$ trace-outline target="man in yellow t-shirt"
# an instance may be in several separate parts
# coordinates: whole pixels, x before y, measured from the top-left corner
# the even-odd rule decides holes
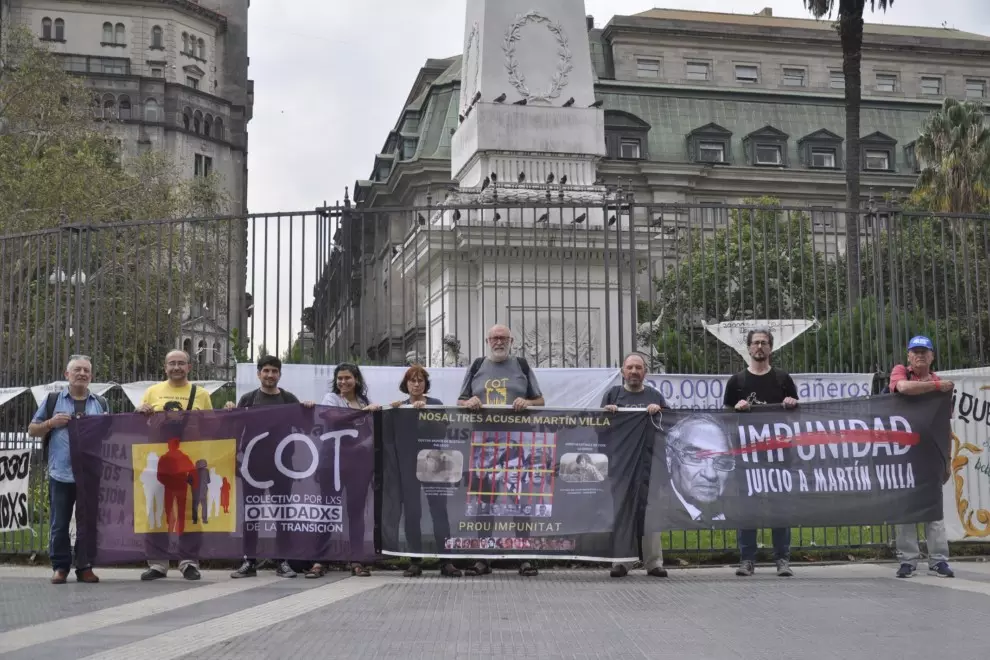
[[[168,380],[151,386],[145,393],[137,412],[148,415],[158,412],[174,412],[190,410],[212,410],[212,404],[209,393],[204,389],[192,384],[188,379],[191,366],[190,356],[186,352],[179,350],[173,350],[166,355],[165,368]],[[148,560],[149,567],[140,578],[145,581],[155,580],[166,577],[169,566],[169,559]],[[199,580],[201,576],[197,559],[184,559],[179,562],[179,569],[186,580]],[[195,556],[198,552],[201,540],[198,534],[191,536],[180,536],[180,551],[186,556]],[[184,516],[184,511],[176,514]],[[147,540],[152,541],[152,534]]]

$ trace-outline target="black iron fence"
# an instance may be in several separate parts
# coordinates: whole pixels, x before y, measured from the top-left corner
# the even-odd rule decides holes
[[[980,366],[990,362],[990,234],[987,217],[922,215],[888,208],[845,213],[841,209],[752,206],[641,204],[613,196],[601,204],[480,204],[364,209],[346,204],[297,213],[65,226],[0,239],[0,390],[58,382],[70,354],[92,356],[96,383],[125,383],[161,379],[165,353],[183,347],[193,357],[193,380],[233,381],[235,364],[271,352],[289,363],[331,364],[346,359],[368,364],[462,365],[482,353],[486,327],[502,322],[513,330],[516,350],[538,367],[613,367],[628,350],[640,349],[659,371],[724,375],[744,367],[741,357],[707,330],[704,324],[753,319],[794,319],[814,322],[812,328],[774,354],[775,363],[791,372],[885,372],[902,358],[908,337],[927,333],[935,342],[939,370]],[[0,447],[18,444],[37,403],[29,391],[0,407]],[[801,530],[802,545],[855,546],[887,542],[885,529]],[[0,536],[0,553],[38,551],[47,543],[45,498],[37,493],[35,533]],[[725,535],[679,539],[675,531],[672,546],[707,551],[733,544]],[[859,259],[850,265],[845,248],[849,236],[859,237]],[[118,388],[109,392],[115,410],[130,410],[130,402]],[[234,395],[229,384],[214,395],[217,403]]]

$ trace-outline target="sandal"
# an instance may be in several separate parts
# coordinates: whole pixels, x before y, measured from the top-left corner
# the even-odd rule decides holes
[[[489,574],[492,572],[490,566],[484,562],[478,561],[472,567],[468,568],[465,572],[468,576],[479,576]]]
[[[354,563],[351,568],[351,575],[359,577],[370,577],[371,575],[370,571],[358,563]]]
[[[417,564],[411,564],[403,573],[403,577],[409,578],[418,577],[422,575],[422,568],[420,564],[416,563]]]
[[[305,578],[310,579],[315,579],[323,577],[326,573],[326,568],[320,564],[316,562],[305,574]]]
[[[518,571],[520,576],[533,577],[538,575],[538,569],[529,562],[523,562],[520,566]]]
[[[441,576],[446,577],[458,578],[463,576],[462,570],[457,569],[451,562],[447,562],[442,565],[440,571]]]

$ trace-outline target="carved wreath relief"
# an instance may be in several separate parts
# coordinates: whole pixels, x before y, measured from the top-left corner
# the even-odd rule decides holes
[[[561,25],[540,12],[534,10],[516,16],[515,21],[508,28],[503,43],[503,49],[508,80],[520,95],[528,101],[537,101],[548,102],[559,97],[563,88],[568,84],[568,77],[573,68],[572,57],[567,36]],[[528,87],[524,73],[520,69],[520,65],[516,55],[516,47],[521,38],[521,28],[532,23],[542,24],[557,41],[557,66],[548,87],[544,90],[533,91]]]

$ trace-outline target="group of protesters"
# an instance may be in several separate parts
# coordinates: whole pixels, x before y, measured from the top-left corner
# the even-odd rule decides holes
[[[88,389],[93,378],[91,358],[74,354],[66,366],[67,387],[43,400],[29,426],[29,435],[44,440],[49,481],[51,583],[65,585],[74,563],[77,582],[99,583],[93,568],[93,543],[77,543],[73,554],[69,531],[77,494],[70,456],[68,423],[74,416],[111,414],[107,400]],[[474,361],[467,370],[456,405],[473,411],[488,406],[509,406],[518,411],[546,404],[536,377],[525,359],[512,355],[512,333],[508,327],[496,324],[487,332],[487,355]],[[746,341],[750,358],[748,368],[732,376],[725,387],[723,406],[744,413],[756,406],[775,405],[793,408],[799,405],[797,389],[790,375],[770,364],[774,338],[769,330],[749,331]],[[208,392],[188,380],[192,364],[188,353],[176,349],[167,354],[164,367],[168,379],[147,389],[136,412],[148,415],[169,411],[211,410],[213,406]],[[642,354],[632,352],[622,361],[622,383],[604,394],[600,407],[607,413],[637,407],[652,417],[668,406],[661,392],[646,384],[647,366]],[[931,369],[935,348],[929,338],[917,335],[907,343],[907,363],[893,367],[888,391],[907,396],[954,389],[952,383],[942,379]],[[276,356],[263,356],[257,364],[259,387],[241,397],[237,404],[227,403],[226,409],[291,404],[315,407],[315,401],[302,401],[279,385],[282,364]],[[343,363],[336,366],[330,389],[320,404],[374,412],[383,406],[372,402],[359,366]],[[445,402],[429,396],[430,378],[426,368],[415,364],[407,369],[398,388],[407,398],[387,404],[392,407],[442,406]],[[896,525],[897,577],[910,577],[917,571],[920,555],[916,524]],[[955,577],[948,563],[948,543],[943,520],[926,523],[929,571],[936,576]],[[640,559],[648,576],[662,578],[668,575],[663,566],[662,534],[652,533],[641,536]],[[786,527],[772,529],[773,559],[778,577],[793,576],[790,560],[791,530]],[[738,530],[740,562],[734,573],[741,577],[753,576],[756,567],[757,529]],[[320,578],[327,572],[327,563],[317,558],[301,565],[282,559],[274,561],[277,576],[291,578],[302,572],[306,578]],[[461,570],[449,559],[440,559],[440,574],[447,577],[480,576],[492,573],[490,562],[481,559]],[[703,479],[707,462],[678,451],[668,458],[693,478]],[[168,559],[150,559],[141,579],[147,581],[165,578],[170,567]],[[201,579],[197,557],[189,556],[179,561],[178,570],[187,581]],[[253,557],[246,557],[231,578],[256,577],[260,563]],[[613,578],[627,577],[634,564],[616,562],[609,573]],[[414,557],[403,575],[414,578],[422,574],[422,560]],[[536,576],[539,570],[529,561],[522,561],[517,568],[520,576]],[[348,565],[352,576],[368,577],[371,570],[358,561]]]

